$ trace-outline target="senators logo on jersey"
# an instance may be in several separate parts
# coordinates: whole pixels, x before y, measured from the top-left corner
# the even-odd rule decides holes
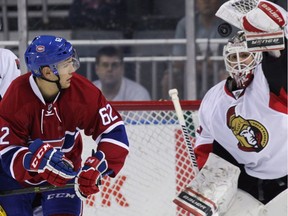
[[[259,152],[267,145],[269,137],[268,133],[266,129],[262,124],[255,120],[247,119],[246,119],[241,116],[240,115],[236,116],[235,111],[235,106],[229,109],[227,113],[227,125],[232,131],[235,136],[239,142],[238,144],[238,148],[244,151],[250,151]]]

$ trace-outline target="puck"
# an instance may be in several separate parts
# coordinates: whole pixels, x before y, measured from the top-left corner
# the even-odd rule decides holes
[[[225,23],[220,24],[218,27],[218,32],[220,35],[220,36],[224,37],[228,37],[232,32],[232,26],[228,23],[225,22]]]

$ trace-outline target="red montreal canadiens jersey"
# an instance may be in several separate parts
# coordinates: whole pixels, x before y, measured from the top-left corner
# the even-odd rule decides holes
[[[55,147],[61,149],[65,154],[74,164],[75,170],[79,169],[81,164],[82,141],[81,139],[80,130],[84,130],[85,135],[92,137],[95,141],[95,149],[102,150],[105,154],[108,164],[108,169],[114,170],[114,177],[121,169],[129,150],[127,136],[123,122],[119,114],[106,100],[103,96],[100,90],[96,88],[93,84],[79,74],[73,73],[70,87],[61,91],[53,102],[49,103],[45,102],[30,72],[19,77],[12,83],[0,104],[0,150],[2,167],[5,172],[19,182],[25,184],[38,184],[44,182],[37,173],[29,172],[25,170],[22,163],[24,155],[27,153],[29,143],[38,138]],[[85,149],[85,142],[83,145]]]
[[[233,94],[227,89],[226,81],[221,82],[209,90],[203,99],[199,111],[199,126],[196,136],[195,153],[200,167],[204,164],[207,157],[207,152],[212,151],[212,144],[215,140],[234,157],[239,164],[243,164],[247,173],[251,176],[262,179],[276,179],[287,175],[288,144],[287,127],[288,122],[287,111],[287,93],[284,85],[272,86],[276,76],[278,79],[278,84],[282,82],[283,76],[279,75],[281,68],[287,75],[287,67],[281,63],[284,68],[276,67],[271,71],[266,71],[260,63],[254,71],[254,79],[244,91]],[[270,90],[274,88],[279,90],[275,93]],[[287,64],[287,54],[286,56],[286,66]]]

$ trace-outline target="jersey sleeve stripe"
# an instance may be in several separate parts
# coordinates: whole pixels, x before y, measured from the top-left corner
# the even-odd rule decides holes
[[[104,138],[105,139],[101,139],[101,142],[105,142],[109,143],[114,144],[123,148],[127,150],[128,152],[129,150],[129,146],[128,148],[127,144],[120,142],[114,139]]]
[[[17,158],[18,154],[19,154],[23,151],[27,151],[27,148],[23,147],[20,147],[13,155],[11,159],[10,167],[9,171],[10,169],[10,173],[13,178],[16,179],[16,176],[14,172],[16,166],[15,166],[14,162],[17,160],[19,160],[19,158]]]
[[[96,143],[99,143],[101,139],[103,134],[105,134],[109,133],[113,130],[120,125],[124,125],[124,122],[122,121],[120,121],[115,123],[109,127],[95,139]]]

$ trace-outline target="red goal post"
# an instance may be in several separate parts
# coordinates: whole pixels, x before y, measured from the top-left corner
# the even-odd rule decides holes
[[[189,215],[185,210],[181,209],[174,204],[173,200],[178,194],[194,177],[194,173],[191,161],[172,101],[135,101],[131,102],[110,102],[121,115],[125,124],[130,145],[130,152],[124,167],[116,178],[105,178],[101,187],[101,192],[88,198],[84,206],[84,215],[88,216],[97,214],[97,216],[117,215],[118,216],[145,216],[150,215],[180,216]],[[187,127],[193,144],[195,136],[195,131],[198,125],[198,109],[201,101],[180,101]],[[90,137],[86,137],[82,133],[84,141],[83,159],[91,154],[91,148],[96,147],[94,142]]]

